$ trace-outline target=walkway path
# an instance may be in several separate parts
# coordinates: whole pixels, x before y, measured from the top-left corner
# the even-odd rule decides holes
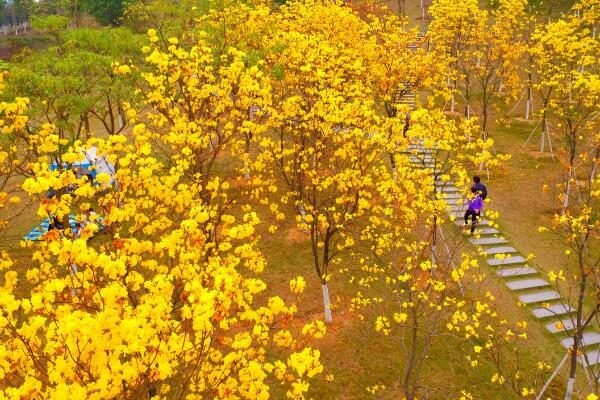
[[[498,229],[489,226],[489,220],[481,219],[477,227],[475,236],[469,238],[470,242],[478,248],[485,257],[487,265],[495,270],[495,274],[514,294],[546,328],[550,332],[557,335],[560,340],[561,345],[567,349],[573,345],[573,338],[567,335],[573,329],[576,310],[569,305],[544,277],[538,270],[529,266],[527,260],[502,234]],[[460,188],[450,181],[444,182],[438,179],[435,183],[436,191],[440,192],[449,207],[449,212],[455,216],[456,225],[462,226],[464,221],[463,217],[467,207],[465,199]],[[588,329],[583,335],[582,350],[586,352],[590,366],[600,365],[600,349],[592,347],[600,343],[600,333]],[[435,161],[429,150],[425,150],[419,145],[411,145],[409,158],[413,165],[422,169],[429,168],[433,171],[435,167]],[[578,361],[583,362],[583,356]]]

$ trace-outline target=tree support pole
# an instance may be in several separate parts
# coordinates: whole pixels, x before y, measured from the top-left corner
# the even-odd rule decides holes
[[[535,400],[540,400],[547,389],[562,367],[567,360],[570,354],[568,350],[567,352],[559,364],[553,372],[552,374],[546,382],[538,395]]]

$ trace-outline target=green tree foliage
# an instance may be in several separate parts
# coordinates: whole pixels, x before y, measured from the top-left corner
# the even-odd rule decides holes
[[[49,15],[45,16],[35,16],[31,18],[31,26],[35,29],[40,31],[44,31],[50,33],[54,38],[57,43],[59,40],[59,36],[62,31],[66,29],[69,23],[69,18],[63,16],[55,15]]]
[[[147,0],[132,2],[126,10],[124,19],[126,24],[133,29],[141,33],[145,32],[149,29],[154,29],[158,32],[160,37],[166,37],[173,36],[181,38],[182,33],[196,29],[195,20],[208,12],[210,0]]]
[[[108,25],[117,25],[120,19],[123,15],[124,11],[131,1],[128,0],[81,0],[81,6],[83,10],[89,13],[96,18],[98,22]]]
[[[115,73],[115,65],[137,61],[141,45],[139,37],[126,29],[117,29],[76,29],[65,31],[60,34],[60,45],[43,52],[34,53],[12,68],[7,81],[6,95],[10,97],[18,95],[29,97],[31,102],[30,123],[27,128],[33,130],[46,123],[50,123],[56,126],[60,137],[68,143],[84,138],[92,129],[101,136],[119,133],[127,126],[121,103],[132,100],[135,76]],[[94,122],[93,128],[90,121]]]

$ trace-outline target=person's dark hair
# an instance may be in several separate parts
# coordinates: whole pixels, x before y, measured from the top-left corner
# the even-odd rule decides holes
[[[480,179],[481,180],[479,176],[475,176],[474,175],[473,180],[475,183],[480,183]]]

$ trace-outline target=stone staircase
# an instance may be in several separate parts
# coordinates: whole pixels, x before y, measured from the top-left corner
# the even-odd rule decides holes
[[[474,236],[468,238],[469,242],[476,246],[486,260],[487,265],[494,269],[495,274],[517,298],[549,332],[556,335],[564,349],[569,349],[573,343],[573,338],[568,335],[573,330],[576,310],[567,303],[538,270],[530,266],[527,260],[502,234],[497,228],[491,227],[489,221],[483,218],[478,223]],[[460,189],[451,181],[443,181],[439,178],[435,183],[435,187],[447,204],[450,215],[455,216],[455,224],[462,227],[464,223],[464,213],[467,208],[466,199]],[[600,334],[590,329],[583,333],[582,352],[586,353],[589,367],[600,368]],[[422,143],[409,146],[409,160],[414,167],[423,169],[428,168],[435,172],[435,161],[431,152],[423,148]],[[582,364],[585,360],[582,355],[579,360]],[[471,232],[463,232],[466,236]]]

